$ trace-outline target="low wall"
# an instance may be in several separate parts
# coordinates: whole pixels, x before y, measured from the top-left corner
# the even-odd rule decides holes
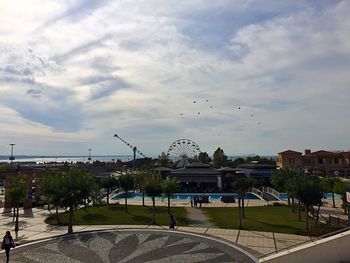
[[[259,260],[259,262],[270,263],[297,263],[306,262],[310,263],[314,262],[321,263],[338,263],[343,262],[350,263],[350,229],[348,231],[329,237],[290,249],[274,255],[269,256]]]

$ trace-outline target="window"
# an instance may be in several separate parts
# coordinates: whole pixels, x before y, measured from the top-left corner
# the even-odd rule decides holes
[[[322,158],[318,158],[318,162],[319,164],[323,164],[323,159]]]

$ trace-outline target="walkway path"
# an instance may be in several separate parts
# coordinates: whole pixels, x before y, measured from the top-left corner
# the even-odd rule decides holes
[[[205,263],[228,262],[253,263],[257,262],[257,259],[238,247],[231,244],[203,236],[178,231],[141,229],[127,230],[124,229],[83,233],[79,233],[74,235],[57,237],[52,239],[19,247],[11,252],[11,262],[44,262],[42,263],[63,262],[110,263],[111,262],[130,263],[153,262],[201,262]],[[4,261],[4,253],[0,253],[0,261]]]
[[[213,224],[209,222],[209,220],[206,214],[200,208],[186,207],[187,215],[187,219],[190,227],[213,227]]]
[[[213,237],[232,243],[241,247],[257,257],[283,249],[291,246],[310,241],[309,237],[305,236],[265,232],[249,231],[230,229],[221,229],[206,225],[201,227],[192,227],[188,226],[184,227],[181,226],[176,228],[177,232],[188,232]],[[49,214],[48,210],[33,208],[31,213],[24,214],[23,210],[20,210],[20,230],[17,237],[14,231],[14,225],[11,214],[7,213],[0,214],[0,233],[4,234],[7,230],[11,230],[13,236],[16,237],[16,243],[23,244],[30,242],[66,234],[67,230],[67,226],[56,226],[44,224],[44,221]],[[146,225],[80,225],[73,227],[75,232],[80,232],[102,230],[143,229],[153,229],[168,230],[168,226]],[[200,208],[194,209],[200,211]]]

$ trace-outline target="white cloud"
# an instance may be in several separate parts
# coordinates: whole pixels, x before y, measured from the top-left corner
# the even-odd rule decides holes
[[[31,153],[32,147],[40,137],[70,142],[77,141],[72,147],[52,142],[45,145],[74,154],[84,151],[87,143],[95,147],[94,153],[114,153],[115,145],[109,143],[113,134],[120,132],[144,147],[143,152],[158,153],[166,149],[171,142],[182,136],[195,140],[209,154],[218,146],[223,146],[228,153],[273,153],[285,148],[322,147],[350,147],[345,133],[325,128],[331,125],[349,129],[349,125],[343,122],[346,112],[349,79],[347,75],[349,64],[345,58],[350,54],[350,34],[349,3],[330,4],[327,8],[318,8],[306,3],[273,6],[273,16],[266,7],[259,11],[258,6],[270,3],[238,1],[192,1],[188,2],[168,1],[141,2],[137,1],[51,1],[42,5],[42,1],[33,0],[22,6],[6,1],[0,2],[0,33],[9,37],[0,41],[0,110],[6,120],[14,118],[17,123],[1,127],[2,142],[8,144],[7,140],[17,140],[26,145],[22,152]],[[256,22],[233,25],[231,32],[210,48],[200,48],[201,36],[194,38],[191,33],[200,22],[208,27],[208,35],[223,34],[220,27],[230,22],[231,16],[224,16],[213,33],[213,23],[219,22],[206,19],[211,10],[249,16],[248,22],[256,15]],[[314,128],[327,132],[314,136]],[[58,151],[43,147],[47,153]],[[24,127],[12,133],[15,126]]]

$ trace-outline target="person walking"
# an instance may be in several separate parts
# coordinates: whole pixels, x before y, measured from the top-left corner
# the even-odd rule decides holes
[[[169,229],[174,229],[175,230],[176,221],[174,215],[172,214],[170,214],[170,224]]]
[[[6,255],[6,259],[7,257],[6,263],[10,262],[9,261],[9,253],[11,248],[15,247],[15,245],[12,237],[10,231],[6,231],[6,233],[4,237],[3,238],[2,248],[5,249]]]

